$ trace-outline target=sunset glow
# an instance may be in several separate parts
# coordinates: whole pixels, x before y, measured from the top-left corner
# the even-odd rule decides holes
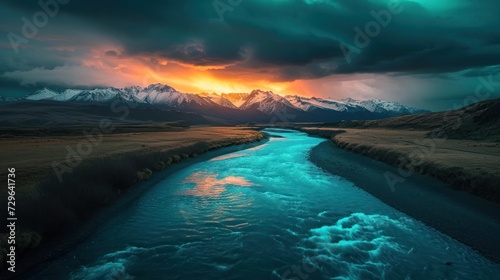
[[[388,2],[384,1],[367,1],[361,6],[355,1],[244,1],[220,14],[211,1],[160,1],[141,6],[129,2],[104,4],[95,2],[60,4],[59,13],[38,29],[32,38],[23,38],[23,17],[30,19],[41,7],[35,2],[12,2],[2,7],[2,14],[10,24],[1,26],[7,35],[0,44],[0,55],[3,67],[0,71],[0,84],[6,97],[26,96],[41,88],[81,88],[143,86],[155,83],[165,84],[185,93],[248,93],[256,89],[271,91],[278,94],[325,98],[382,99],[431,110],[449,109],[475,91],[479,77],[490,75],[499,78],[499,46],[496,38],[498,23],[495,1],[488,1],[479,6],[476,2],[468,0],[452,1],[398,1],[398,9],[387,17]],[[112,15],[96,15],[95,10],[114,10]],[[367,23],[378,24],[375,32],[366,32]],[[352,52],[346,52],[344,45],[353,46]],[[387,22],[380,22],[383,13]],[[462,28],[469,28],[470,32],[464,33]],[[500,96],[497,90],[492,97]]]

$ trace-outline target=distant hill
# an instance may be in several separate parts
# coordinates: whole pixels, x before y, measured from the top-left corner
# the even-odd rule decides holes
[[[435,130],[435,135],[440,135],[454,139],[484,140],[500,142],[500,99],[493,99],[470,105],[460,109],[443,112],[411,115],[400,116],[379,120],[341,121],[325,125],[329,127],[350,128],[384,128],[407,129],[430,130]]]
[[[139,125],[159,123],[174,123],[182,125],[207,124],[211,122],[198,114],[181,112],[173,110],[163,109],[147,106],[139,106],[134,108],[126,107],[123,102],[113,107],[100,104],[45,101],[20,101],[18,102],[4,104],[0,106],[0,127],[20,128],[25,127],[51,127],[74,126],[99,126],[103,120],[107,120],[111,121],[113,125]]]

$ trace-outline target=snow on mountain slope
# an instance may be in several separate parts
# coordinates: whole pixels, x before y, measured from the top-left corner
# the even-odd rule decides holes
[[[270,91],[254,90],[250,94],[238,93],[219,94],[211,93],[193,94],[180,92],[169,86],[161,84],[153,84],[146,87],[137,86],[121,88],[98,88],[89,90],[77,89],[67,89],[63,91],[57,91],[44,88],[25,98],[32,101],[41,100],[68,101],[79,102],[109,102],[116,99],[121,99],[133,102],[157,105],[164,105],[177,108],[181,108],[186,106],[195,105],[205,108],[216,108],[221,106],[229,108],[245,110],[250,109],[256,109],[266,114],[271,114],[277,110],[282,111],[286,109],[298,110],[309,112],[319,109],[351,113],[374,113],[388,115],[397,115],[428,112],[427,111],[407,106],[394,102],[377,99],[360,101],[350,98],[339,100],[328,98],[304,97],[291,95],[283,97]]]
[[[28,100],[38,101],[39,100],[44,100],[48,99],[50,100],[55,97],[59,95],[59,92],[45,88],[42,89],[37,91],[31,95],[25,98]]]
[[[339,100],[329,98],[325,99],[310,97],[312,98],[296,96],[286,96],[286,98],[292,105],[305,111],[311,111],[319,108],[343,112],[361,112],[366,110],[373,113],[394,114],[403,114],[422,113],[427,111],[416,108],[403,105],[396,102],[388,101],[377,99],[367,100],[361,101],[350,98]]]
[[[210,100],[210,98],[199,96],[201,95],[186,93],[182,93],[177,91],[173,88],[169,86],[161,84],[152,84],[147,87],[140,90],[136,93],[138,99],[145,103],[151,104],[155,104],[168,105],[174,107],[181,107],[187,105],[191,103],[195,103],[202,106],[213,106],[215,103]]]
[[[378,99],[366,100],[363,101],[355,100],[351,98],[340,100],[349,104],[356,105],[360,106],[365,108],[371,112],[380,113],[386,113],[405,114],[422,113],[427,111],[417,108],[407,106],[400,104],[396,102],[382,100]]]
[[[83,92],[84,92],[84,90],[68,89],[65,90],[61,92],[57,95],[51,98],[50,99],[50,100],[61,101],[69,101],[76,96]]]
[[[188,100],[185,94],[178,92],[171,87],[165,85],[159,84],[154,84],[139,90],[135,92],[136,96],[140,101],[151,104],[162,104],[173,105],[177,106]],[[137,89],[136,87],[131,90]]]
[[[37,91],[32,95],[25,98],[28,100],[42,100],[65,101],[94,102],[104,102],[109,100],[115,97],[120,93],[119,90],[112,88],[107,88],[88,90],[71,89],[67,89],[61,92],[56,91],[44,88],[44,89]]]
[[[79,90],[67,90],[60,95],[54,98],[54,100],[65,100],[81,102],[107,102],[119,96],[121,92],[115,88],[106,88],[104,89],[98,89],[78,91]]]
[[[222,93],[221,96],[226,99],[230,101],[233,105],[239,108],[247,99],[249,95],[248,93]]]
[[[210,98],[204,97],[194,94],[182,93],[177,91],[171,87],[160,84],[154,84],[144,88],[136,86],[119,89],[117,88],[98,88],[90,90],[70,89],[59,92],[48,89],[43,89],[25,98],[28,100],[44,100],[65,101],[88,102],[108,102],[117,98],[138,103],[157,104],[166,105],[174,107],[180,107],[194,102],[202,106],[210,106],[215,104]]]
[[[246,100],[239,108],[243,110],[251,108],[255,108],[258,110],[267,114],[270,114],[277,110],[282,111],[286,107],[295,108],[287,99],[272,92],[268,91],[254,90],[248,96]]]
[[[334,100],[323,99],[314,97],[310,98],[297,96],[292,96],[290,95],[285,97],[292,105],[304,111],[311,111],[319,108],[337,111],[342,112],[356,112],[363,111],[365,108],[355,105],[349,104],[345,102]]]
[[[213,93],[201,93],[200,96],[208,98],[213,102],[219,105],[224,107],[236,109],[237,108],[231,101],[224,97],[220,95]]]

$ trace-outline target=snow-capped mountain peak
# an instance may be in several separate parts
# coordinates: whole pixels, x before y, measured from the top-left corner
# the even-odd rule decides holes
[[[396,102],[391,101],[387,101],[379,99],[374,99],[361,101],[350,98],[348,98],[341,100],[350,104],[360,106],[366,109],[371,112],[377,113],[400,114],[405,114],[422,113],[427,111],[417,108],[406,106]]]
[[[317,109],[321,109],[332,110],[341,112],[354,111],[358,111],[363,110],[359,106],[336,100],[330,99],[324,99],[313,97],[310,98],[306,97],[302,97],[294,95],[294,96],[289,95],[285,98],[294,106],[304,111],[312,111]]]
[[[254,90],[247,97],[245,101],[239,108],[244,110],[254,108],[258,110],[267,114],[270,114],[277,110],[282,111],[284,107],[295,108],[286,98],[276,94],[270,91]]]
[[[42,100],[82,102],[110,102],[117,99],[125,100],[138,103],[177,108],[185,108],[195,106],[199,108],[211,109],[223,107],[242,110],[257,110],[269,115],[277,111],[294,110],[310,112],[320,109],[322,114],[329,111],[351,113],[376,114],[382,116],[418,113],[427,112],[420,109],[406,106],[395,102],[378,99],[366,100],[361,101],[350,98],[339,100],[328,98],[306,97],[295,95],[281,96],[270,91],[254,90],[249,93],[229,93],[225,94],[205,93],[200,94],[182,93],[167,85],[161,84],[153,84],[146,87],[134,86],[119,89],[113,87],[89,89],[69,89],[58,91],[44,88],[24,98],[33,101]]]
[[[26,100],[51,100],[55,101],[94,102],[108,102],[117,99],[121,99],[138,103],[143,103],[155,105],[165,105],[173,107],[179,107],[184,106],[193,102],[199,105],[211,105],[216,104],[208,98],[204,98],[196,94],[182,93],[169,86],[161,84],[153,84],[144,88],[139,86],[127,87],[119,89],[114,87],[102,88],[97,88],[88,90],[82,89],[67,89],[60,92],[44,88],[27,97]]]
[[[152,84],[143,89],[142,91],[147,92],[177,92],[175,89],[167,85],[166,85],[158,83],[156,84]]]
[[[248,96],[248,93],[223,93],[220,95],[229,101],[235,106],[239,108],[246,100]]]
[[[213,102],[219,105],[224,107],[236,109],[238,107],[222,95],[219,95],[215,93],[200,93],[199,95],[203,97],[205,97],[209,99]]]
[[[35,91],[35,92],[27,97],[25,99],[37,101],[38,100],[50,99],[60,94],[57,92],[53,90],[47,88],[43,88],[43,89]]]

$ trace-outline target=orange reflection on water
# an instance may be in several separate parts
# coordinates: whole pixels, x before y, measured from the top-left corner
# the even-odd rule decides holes
[[[253,184],[244,178],[235,176],[229,176],[221,179],[217,179],[217,174],[211,174],[207,172],[196,172],[191,175],[181,183],[194,183],[196,188],[188,190],[183,193],[187,195],[198,196],[204,196],[219,197],[226,189],[225,185],[230,185],[246,187],[247,186],[252,186]]]

